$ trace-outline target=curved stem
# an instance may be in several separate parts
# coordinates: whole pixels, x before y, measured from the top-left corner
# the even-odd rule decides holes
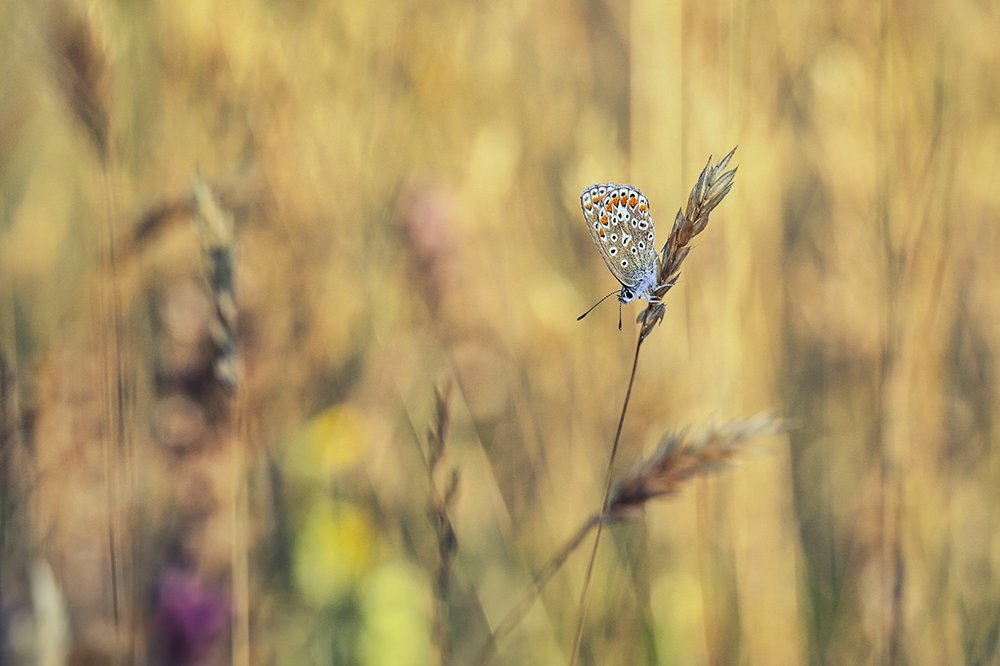
[[[564,545],[537,573],[532,588],[508,612],[500,622],[486,643],[481,650],[476,663],[487,664],[495,654],[498,642],[512,630],[523,618],[554,574],[558,571],[568,558],[578,547],[589,532],[600,520],[600,516],[595,514],[586,520],[577,531]]]
[[[619,448],[624,421],[636,373],[639,354],[644,337],[640,332],[638,339],[628,386],[608,466],[604,490],[598,514],[596,536],[581,595],[579,619],[570,659],[570,666],[575,666],[580,645],[586,616],[590,585],[592,574],[603,526],[607,502],[610,491],[611,482],[615,459]]]

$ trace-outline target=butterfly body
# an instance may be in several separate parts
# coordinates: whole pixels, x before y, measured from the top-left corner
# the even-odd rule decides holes
[[[636,188],[630,185],[609,183],[589,186],[581,195],[581,206],[590,234],[607,266],[622,286],[618,294],[621,303],[628,303],[638,297],[649,299],[649,290],[655,285],[657,276],[657,253],[655,249],[655,232],[647,198]]]

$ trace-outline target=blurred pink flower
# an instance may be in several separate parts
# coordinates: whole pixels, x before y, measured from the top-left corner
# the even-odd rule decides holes
[[[225,633],[229,622],[229,611],[225,596],[222,592],[208,588],[195,574],[176,567],[166,568],[160,580],[153,627],[154,663],[172,666],[184,666],[204,663],[218,645]]]

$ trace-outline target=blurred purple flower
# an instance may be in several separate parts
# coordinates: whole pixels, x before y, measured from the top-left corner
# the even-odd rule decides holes
[[[208,588],[194,573],[177,568],[168,568],[161,576],[155,613],[153,644],[158,653],[155,662],[172,666],[182,666],[200,664],[212,653],[225,633],[229,622],[229,611],[225,596],[219,591]]]

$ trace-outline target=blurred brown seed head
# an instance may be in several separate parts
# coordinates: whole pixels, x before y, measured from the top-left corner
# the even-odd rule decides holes
[[[102,159],[107,157],[110,124],[110,69],[106,46],[99,33],[92,16],[85,15],[81,8],[67,1],[57,2],[52,5],[48,31],[48,44],[54,63],[54,76],[71,112],[85,128]]]
[[[684,482],[695,476],[704,475],[718,471],[729,464],[746,449],[747,443],[754,438],[781,433],[789,428],[789,422],[769,415],[760,415],[746,420],[734,420],[718,425],[707,425],[694,434],[688,430],[665,435],[655,453],[620,482],[607,505],[607,514],[613,518],[624,518],[631,512],[641,509],[648,500],[677,492]]]
[[[448,431],[450,423],[450,415],[449,402],[451,387],[450,383],[446,383],[441,387],[435,389],[435,418],[434,423],[428,431],[428,468],[432,474],[445,453]]]

